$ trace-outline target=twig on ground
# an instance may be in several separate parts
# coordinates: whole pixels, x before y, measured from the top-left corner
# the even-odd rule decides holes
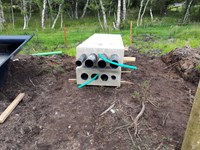
[[[170,113],[169,112],[165,115],[163,115],[162,124],[163,127],[166,123],[167,118],[168,118]]]
[[[135,143],[131,134],[129,128],[127,128],[127,131],[132,142],[133,146],[135,146]]]
[[[173,67],[171,68],[175,67],[175,64],[176,66],[178,62],[174,62],[176,63],[173,63],[165,67],[163,70],[165,70],[171,67]]]
[[[143,100],[142,104],[142,108],[138,115],[137,115],[133,121],[133,123],[127,128],[129,129],[133,127],[135,131],[134,134],[135,138],[137,136],[138,130],[138,121],[141,117],[143,114],[145,110],[145,104]]]
[[[155,150],[157,150],[161,149],[161,148],[163,145],[162,141]]]
[[[35,86],[36,86],[30,78],[29,76],[29,80],[35,88]]]
[[[115,105],[115,103],[113,103],[113,104],[100,114],[99,116],[102,116],[112,109]]]

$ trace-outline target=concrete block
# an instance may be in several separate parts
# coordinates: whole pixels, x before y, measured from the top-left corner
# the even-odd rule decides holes
[[[124,53],[124,46],[122,40],[121,35],[109,34],[95,34],[89,38],[81,44],[76,48],[76,59],[82,61],[82,63],[78,62],[77,64],[76,73],[77,84],[81,84],[85,82],[90,79],[92,75],[99,74],[99,79],[95,80],[94,82],[90,83],[90,85],[111,86],[120,86],[121,76],[121,67],[118,67],[114,69],[109,65],[111,64],[106,63],[105,68],[101,68],[99,63],[97,62],[101,60],[100,58],[99,60],[98,54],[105,54],[105,56],[109,59],[113,58],[114,53],[118,59],[118,63],[123,63]],[[88,61],[88,57],[91,60],[95,60],[93,61]],[[104,66],[104,64],[101,65]]]

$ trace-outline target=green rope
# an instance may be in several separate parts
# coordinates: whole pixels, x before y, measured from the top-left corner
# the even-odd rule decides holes
[[[80,88],[81,88],[89,84],[98,78],[99,74],[96,74],[96,76],[82,84],[77,87]]]
[[[124,64],[117,63],[110,60],[106,58],[101,54],[98,54],[101,59],[108,63],[121,67],[131,69],[136,70],[139,69],[135,66],[132,66]]]

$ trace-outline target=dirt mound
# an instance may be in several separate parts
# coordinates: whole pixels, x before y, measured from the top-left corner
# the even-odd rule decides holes
[[[186,48],[178,48],[163,56],[162,55],[162,59],[168,66],[168,68],[174,68],[180,75],[182,77],[186,80],[191,82],[197,85],[199,81],[200,77],[200,49],[195,49],[188,47],[184,47]]]
[[[135,50],[130,50],[125,56],[136,56],[138,61],[129,64],[138,66],[139,70],[126,74],[122,74],[122,80],[129,81],[129,84],[123,84],[120,88],[88,86],[81,89],[78,89],[76,84],[67,82],[69,78],[75,78],[75,71],[74,58],[66,56],[38,57],[19,56],[19,61],[9,63],[9,69],[7,81],[0,89],[0,112],[2,112],[19,92],[25,92],[26,96],[23,101],[14,111],[5,123],[0,126],[0,150],[10,149],[49,150],[105,150],[148,149],[179,149],[182,141],[192,102],[191,96],[195,94],[196,86],[183,80],[173,71],[169,72],[163,68],[167,66],[162,62],[160,58],[143,56]],[[145,105],[145,109],[143,114],[138,121],[138,131],[135,137],[135,129],[132,125],[134,119],[141,110],[141,104],[143,101]],[[112,110],[100,115],[103,112],[112,105]],[[133,142],[130,138],[133,137]]]

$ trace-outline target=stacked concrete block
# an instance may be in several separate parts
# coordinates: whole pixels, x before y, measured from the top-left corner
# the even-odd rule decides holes
[[[89,85],[110,86],[120,86],[121,80],[121,67],[107,63],[99,57],[99,54],[101,54],[106,58],[114,62],[121,63],[123,63],[124,53],[124,47],[121,35],[113,34],[94,34],[76,48],[76,63],[77,67],[76,70],[76,74],[77,84],[82,84],[88,80],[92,79],[97,73],[99,76],[96,80],[89,84]]]

